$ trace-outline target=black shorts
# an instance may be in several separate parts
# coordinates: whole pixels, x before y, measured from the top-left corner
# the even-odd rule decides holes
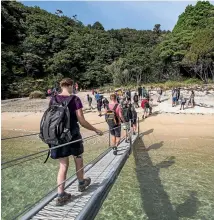
[[[101,111],[101,107],[103,106],[97,105],[97,110],[100,111]]]
[[[113,136],[117,137],[121,137],[121,125],[118,125],[112,128],[109,127],[110,131],[110,134]]]
[[[72,155],[74,156],[78,156],[82,154],[83,154],[84,150],[83,143],[83,141],[79,141],[62,147],[60,147],[56,149],[51,150],[50,155],[51,158],[53,159],[57,159],[67,157]],[[80,133],[75,135],[74,135],[71,141],[73,141],[77,140],[82,139],[82,137]]]

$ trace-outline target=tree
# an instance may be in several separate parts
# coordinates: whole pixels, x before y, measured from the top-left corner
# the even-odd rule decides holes
[[[97,21],[98,22],[95,22],[92,26],[93,29],[100,30],[104,30],[104,28],[101,23]]]

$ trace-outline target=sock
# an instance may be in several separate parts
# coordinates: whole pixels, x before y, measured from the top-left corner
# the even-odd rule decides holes
[[[84,184],[84,180],[80,181],[79,180],[79,185],[83,185]]]
[[[65,194],[65,192],[59,194],[58,192],[58,197],[60,197],[60,198],[64,196]]]

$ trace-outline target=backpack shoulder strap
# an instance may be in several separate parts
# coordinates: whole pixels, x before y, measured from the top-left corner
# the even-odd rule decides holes
[[[119,104],[117,104],[119,103],[115,104],[114,108],[111,110],[116,111],[117,108]]]
[[[65,106],[68,106],[71,101],[77,96],[74,95],[69,96],[64,102],[63,100],[63,102]]]

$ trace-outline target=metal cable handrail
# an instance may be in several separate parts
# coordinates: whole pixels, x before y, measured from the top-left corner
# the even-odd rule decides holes
[[[7,140],[19,138],[30,136],[39,135],[39,133],[31,133],[33,134],[29,134],[17,136],[4,138],[0,139],[3,141],[3,140]],[[100,124],[105,123],[105,121],[104,122],[94,123],[96,124],[91,124],[93,127],[93,125],[97,125]]]
[[[16,158],[12,160],[0,163],[2,164],[0,165],[3,165],[17,161],[33,156],[46,152],[48,152],[50,149],[46,149],[35,153],[30,154],[22,157]],[[62,147],[75,143],[88,139],[90,139],[98,136],[98,134],[97,134],[95,135],[94,135],[84,138],[73,141],[63,144],[53,147],[51,147],[51,149],[52,150]],[[115,127],[115,128],[104,131],[103,134],[105,134],[109,132],[111,130],[113,130],[121,126],[119,126]]]

